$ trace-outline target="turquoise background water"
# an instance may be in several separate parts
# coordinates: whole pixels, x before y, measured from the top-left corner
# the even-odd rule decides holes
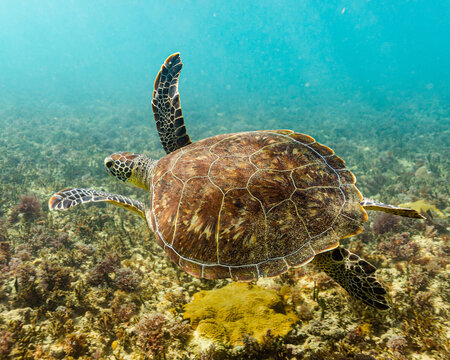
[[[341,103],[357,98],[382,107],[391,105],[392,99],[413,96],[435,96],[448,101],[450,50],[448,41],[450,34],[450,3],[446,1],[307,1],[301,0],[273,1],[214,1],[208,0],[174,1],[97,1],[1,0],[0,6],[0,96],[25,102],[35,99],[72,105],[95,99],[107,99],[147,107],[155,74],[163,61],[169,54],[180,51],[185,65],[180,83],[185,111],[190,111],[204,103],[241,107],[244,103],[251,108],[268,102],[282,108],[307,99],[312,106],[334,101]]]

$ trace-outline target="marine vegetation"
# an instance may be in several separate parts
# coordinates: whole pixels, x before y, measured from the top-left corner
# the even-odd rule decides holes
[[[3,155],[0,181],[0,359],[269,359],[332,359],[389,360],[393,359],[450,358],[448,337],[450,304],[449,237],[450,159],[442,153],[446,146],[442,128],[434,119],[449,120],[445,106],[435,99],[399,95],[387,101],[390,109],[373,107],[361,100],[344,105],[324,100],[319,107],[298,98],[299,106],[282,109],[273,98],[251,106],[244,102],[226,110],[206,104],[198,114],[201,120],[216,116],[224,120],[216,126],[209,123],[191,124],[193,141],[222,133],[261,129],[288,128],[309,133],[332,146],[358,178],[358,186],[365,196],[395,204],[410,204],[421,200],[436,207],[444,217],[438,216],[435,210],[419,210],[426,219],[421,221],[370,212],[362,233],[339,241],[342,246],[376,266],[387,292],[386,297],[391,309],[380,312],[355,299],[313,263],[272,278],[260,278],[242,286],[266,290],[274,295],[295,320],[286,334],[275,335],[271,330],[257,340],[252,334],[243,334],[239,345],[212,341],[199,335],[184,315],[202,292],[227,288],[229,279],[200,279],[180,270],[157,243],[156,235],[138,222],[132,212],[110,206],[81,206],[64,213],[49,211],[46,205],[48,196],[71,181],[84,188],[95,188],[145,200],[137,190],[106,179],[101,164],[105,151],[112,152],[126,144],[145,151],[146,156],[159,159],[164,155],[157,135],[148,130],[148,109],[138,109],[108,100],[71,107],[62,104],[33,101],[18,104],[1,99],[0,150]],[[95,129],[86,129],[86,123],[95,124]]]
[[[441,218],[445,218],[445,217],[441,210],[440,210],[433,204],[427,201],[423,200],[416,200],[418,201],[403,204],[400,206],[403,206],[411,208],[419,212],[424,213],[428,213],[437,216]]]
[[[193,301],[185,306],[184,318],[189,319],[191,325],[199,335],[220,342],[234,345],[243,344],[244,334],[251,337],[262,343],[268,331],[275,336],[285,336],[297,321],[297,317],[276,291],[262,288],[258,286],[245,283],[233,283],[219,289],[202,291],[194,294]]]

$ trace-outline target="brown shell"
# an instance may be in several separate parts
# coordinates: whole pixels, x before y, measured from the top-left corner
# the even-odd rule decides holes
[[[261,276],[274,276],[309,262],[317,254],[337,247],[340,239],[359,233],[368,216],[360,205],[362,197],[354,184],[356,179],[331,149],[316,142],[313,138],[287,130],[274,130],[221,135],[206,139],[182,148],[161,159],[156,166],[151,185],[151,211],[147,214],[158,241],[172,260],[192,275],[211,279],[231,277],[240,280],[251,280]]]

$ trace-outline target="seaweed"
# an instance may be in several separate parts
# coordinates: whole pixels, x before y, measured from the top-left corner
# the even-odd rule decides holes
[[[115,252],[109,252],[105,255],[104,259],[99,261],[95,266],[95,267],[90,270],[87,276],[87,282],[92,285],[96,286],[104,283],[111,284],[112,282],[110,275],[115,272],[120,268],[120,259],[119,255]]]
[[[0,331],[0,358],[7,358],[11,351],[13,346],[15,343],[15,341],[11,332],[5,330],[1,330],[3,331]]]
[[[73,333],[68,335],[64,342],[64,348],[66,356],[74,358],[78,358],[86,353],[88,349],[87,346],[86,335],[81,333]]]
[[[9,356],[13,358],[26,359],[33,359],[35,358],[33,354],[37,347],[36,343],[44,336],[39,326],[36,326],[36,318],[34,317],[29,320],[33,320],[29,324],[22,320],[11,320],[7,325],[7,329],[5,333],[8,337],[9,347],[12,343],[13,345],[12,349],[10,348]]]
[[[124,291],[129,292],[137,291],[139,287],[140,281],[140,276],[136,271],[129,268],[122,268],[115,272],[115,277],[113,282],[115,286],[119,289]]]
[[[375,218],[373,222],[372,229],[375,235],[379,235],[384,234],[388,232],[395,232],[400,222],[400,218],[391,214],[385,213],[381,213]]]
[[[171,321],[161,314],[156,313],[151,315],[143,317],[139,322],[136,327],[138,346],[141,347],[150,358],[159,359],[165,359],[166,352],[173,339],[177,339],[183,343],[186,341],[190,333],[190,329],[187,324],[175,321]]]
[[[19,203],[12,208],[9,219],[10,223],[15,223],[19,221],[20,215],[25,223],[29,223],[37,218],[41,215],[41,205],[38,200],[36,195],[22,195]]]

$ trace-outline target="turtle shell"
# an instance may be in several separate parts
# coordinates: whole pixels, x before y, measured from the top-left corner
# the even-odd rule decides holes
[[[150,186],[151,209],[147,214],[148,222],[155,233],[157,240],[175,263],[194,276],[212,279],[230,277],[237,280],[251,280],[263,276],[274,276],[311,261],[314,255],[337,247],[340,239],[360,233],[368,216],[360,204],[362,197],[355,185],[355,178],[331,149],[318,143],[311,137],[288,130],[273,130],[220,135],[206,139],[179,149],[163,158],[157,163]]]

